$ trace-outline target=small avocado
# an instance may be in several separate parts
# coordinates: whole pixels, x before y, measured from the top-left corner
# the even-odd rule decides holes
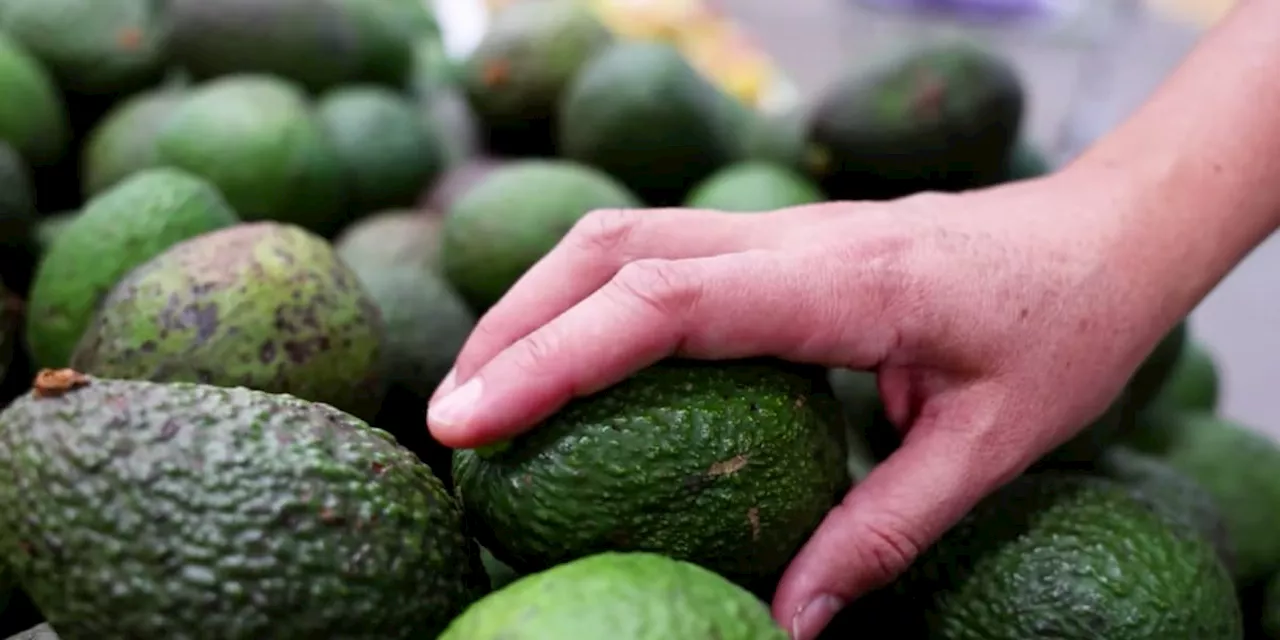
[[[887,199],[927,190],[957,190],[994,182],[1002,174],[1020,132],[1025,106],[1024,89],[1017,73],[1006,58],[968,41],[932,41],[887,53],[866,67],[852,69],[821,96],[809,116],[808,139],[822,160],[815,165],[818,181],[833,198]]]
[[[81,154],[81,190],[88,196],[96,195],[137,171],[155,166],[157,162],[156,154],[157,138],[170,117],[188,94],[183,88],[163,86],[135,94],[114,105],[88,133]]]
[[[556,150],[556,118],[562,96],[579,71],[614,40],[614,36],[596,16],[595,9],[577,0],[546,0],[536,3],[515,3],[496,13],[482,39],[462,66],[462,85],[481,123],[486,147],[498,154],[551,156]]]
[[[925,637],[931,640],[1097,640],[1147,640],[1157,638],[1195,638],[1199,640],[1242,640],[1241,612],[1232,579],[1209,542],[1175,524],[1120,484],[1102,477],[1070,473],[1046,472],[1020,476],[980,503],[914,562],[894,587],[919,609]]]
[[[11,145],[32,169],[51,167],[61,159],[70,142],[70,128],[66,108],[56,86],[47,69],[24,47],[12,37],[0,30],[0,84],[3,88],[0,98],[0,140]]]
[[[765,162],[755,161],[738,163],[728,166],[711,175],[694,188],[684,203],[685,207],[738,212],[766,212],[789,207],[815,203],[824,200],[826,196],[806,177],[784,166]]]
[[[739,156],[740,147],[727,124],[723,93],[689,63],[672,44],[648,41],[626,41],[613,44],[601,52],[578,73],[564,95],[558,119],[559,152],[563,157],[598,168],[616,178],[652,206],[678,205],[695,185]]]
[[[436,271],[440,270],[440,249],[443,221],[441,216],[428,212],[413,210],[388,210],[365,217],[344,229],[334,240],[333,244],[338,256],[351,266],[424,266]]]
[[[768,608],[749,592],[698,565],[647,552],[615,553],[606,552],[578,559],[520,579],[476,602],[448,626],[438,640],[559,640],[571,638],[609,638],[613,640],[785,640],[787,635],[771,618]]]
[[[499,168],[475,185],[456,201],[446,216],[441,250],[444,272],[450,283],[477,312],[489,309],[531,267],[555,246],[584,215],[596,209],[633,208],[641,206],[639,200],[620,183],[600,171],[570,161],[550,159],[525,159]]]
[[[95,310],[117,281],[133,269],[182,241],[239,223],[238,217],[215,188],[203,180],[177,169],[157,168],[140,171],[87,203],[82,213],[73,219],[41,258],[31,289],[26,337],[34,361],[41,367],[66,367],[76,344],[90,324]]]
[[[383,326],[376,304],[325,240],[296,226],[262,222],[237,225],[179,243],[130,272],[108,294],[71,358],[72,366],[92,375],[163,382],[198,382],[290,394],[307,400],[329,404],[370,421],[380,406],[385,384],[382,370]]]
[[[33,235],[37,217],[34,186],[29,168],[14,147],[0,140],[0,281],[17,293],[26,293],[38,258],[39,248]]]
[[[464,534],[459,506],[429,469],[387,434],[329,406],[243,388],[97,378],[66,369],[41,371],[31,391],[0,414],[0,551],[51,625],[67,638],[161,638],[185,636],[263,638],[369,637],[412,640],[432,637],[483,592],[484,576],[475,545]]]
[[[160,81],[167,63],[166,34],[160,4],[152,0],[4,0],[0,5],[0,29],[18,41],[49,70],[61,88],[68,93],[91,96],[117,96],[132,93]]]
[[[453,477],[478,541],[517,571],[528,573],[601,551],[649,550],[697,563],[747,587],[780,571],[849,486],[843,421],[821,371],[764,360],[704,362],[669,359],[646,368],[619,384],[576,401],[498,450],[456,450]]]
[[[1155,407],[1184,411],[1212,412],[1217,409],[1220,392],[1220,375],[1217,362],[1213,353],[1206,344],[1193,338],[1189,338],[1166,381],[1150,404]]]
[[[339,154],[322,127],[302,89],[285,80],[265,75],[239,75],[223,77],[193,88],[164,125],[156,141],[157,162],[183,169],[211,181],[245,220],[270,220],[299,225],[323,236],[337,231],[344,222],[346,189]]]
[[[370,85],[361,86],[351,85],[332,90],[321,97],[316,108],[317,117],[334,146],[347,178],[349,219],[356,219],[365,214],[390,208],[412,205],[421,191],[444,169],[445,158],[442,138],[406,97],[389,89]]]

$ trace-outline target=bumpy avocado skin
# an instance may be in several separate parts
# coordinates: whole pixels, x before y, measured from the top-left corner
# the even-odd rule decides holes
[[[385,433],[328,406],[240,388],[85,378],[82,385],[51,393],[31,392],[0,413],[0,465],[7,482],[0,484],[0,552],[10,559],[23,585],[58,632],[66,638],[159,638],[196,637],[219,638],[430,638],[474,599],[484,579],[476,548],[463,534],[460,509],[429,470]]]
[[[604,553],[574,561],[521,579],[479,601],[450,625],[439,640],[545,640],[577,638],[610,638],[614,640],[785,640],[786,635],[769,616],[768,609],[748,592],[697,565],[647,553]]]
[[[1050,472],[1021,476],[982,502],[915,562],[896,587],[920,608],[927,638],[939,640],[1097,640],[1145,640],[1153,638],[1194,638],[1206,640],[1240,640],[1243,632],[1240,608],[1230,576],[1208,541],[1187,532],[1110,480],[1079,474]]]
[[[519,572],[527,573],[602,551],[655,551],[699,564],[748,586],[780,570],[849,486],[844,428],[840,411],[826,386],[824,374],[766,361],[705,362],[668,359],[600,393],[576,401],[498,451],[456,450],[454,461],[455,484],[479,542]]]
[[[349,267],[342,263],[325,240],[296,226],[265,222],[243,224],[182,242],[131,272],[110,292],[72,357],[72,367],[98,376],[171,382],[199,382],[291,394],[308,400],[327,403],[370,421],[379,408],[385,385],[380,366],[384,327],[378,310]]]

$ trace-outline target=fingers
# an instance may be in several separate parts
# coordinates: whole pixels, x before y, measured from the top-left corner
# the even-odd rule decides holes
[[[953,425],[918,423],[900,449],[872,471],[829,515],[795,558],[778,585],[773,604],[774,618],[792,634],[792,640],[813,640],[841,608],[854,599],[891,581],[984,497],[1023,469],[1023,456],[1013,453],[1018,445],[991,437],[995,429],[957,428],[965,419],[946,415]]]
[[[603,288],[496,355],[467,381],[429,406],[428,425],[437,440],[449,447],[473,447],[514,435],[536,423],[576,396],[588,394],[618,382],[636,370],[672,354],[709,360],[770,354],[797,361],[828,363],[848,356],[836,347],[851,342],[843,339],[845,330],[867,328],[866,339],[856,345],[875,354],[885,352],[894,339],[883,331],[875,296],[848,291],[848,273],[825,266],[819,258],[780,252],[756,251],[685,260],[645,260],[626,264]]]
[[[762,217],[691,209],[638,209],[634,210],[603,210],[591,212],[570,231],[554,250],[533,266],[479,322],[458,356],[454,372],[455,381],[464,381],[493,356],[530,332],[548,322],[607,283],[624,264],[639,259],[675,259],[703,257],[762,247],[768,240],[759,233]],[[447,381],[437,393],[437,397],[451,389]]]

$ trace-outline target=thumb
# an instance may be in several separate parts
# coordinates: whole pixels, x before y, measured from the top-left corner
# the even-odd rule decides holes
[[[964,516],[978,501],[1015,476],[1023,468],[1022,457],[997,431],[944,412],[936,419],[915,424],[899,449],[879,465],[833,509],[794,559],[778,584],[773,603],[773,615],[794,640],[813,640],[842,608],[858,597],[887,584],[905,570],[917,556]]]

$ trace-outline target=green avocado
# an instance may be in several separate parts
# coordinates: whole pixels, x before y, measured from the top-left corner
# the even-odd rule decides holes
[[[34,187],[28,167],[16,150],[6,142],[0,141],[0,281],[19,293],[26,293],[38,257],[39,249],[34,237],[34,226],[37,222]]]
[[[949,41],[914,45],[874,61],[868,68],[856,68],[838,80],[818,101],[809,117],[808,138],[822,161],[815,165],[819,182],[830,195],[839,198],[893,198],[923,190],[959,190],[993,182],[1001,175],[1018,138],[1025,109],[1024,89],[1016,70],[1001,56],[969,42]]]
[[[156,165],[157,138],[171,115],[182,103],[187,94],[185,89],[167,86],[157,88],[135,94],[114,105],[88,133],[80,155],[82,192],[90,196],[98,194],[133,173]]]
[[[441,270],[440,250],[443,222],[442,216],[416,210],[388,210],[362,218],[346,228],[332,241],[338,256],[351,266],[422,266],[437,271]]]
[[[594,169],[568,161],[548,159],[526,159],[496,169],[457,200],[447,214],[441,248],[444,273],[451,284],[475,310],[482,311],[493,305],[524,273],[553,248],[584,215],[596,209],[634,208],[641,205],[636,197],[614,179]]]
[[[180,242],[130,272],[107,295],[72,356],[72,367],[96,376],[168,382],[196,382],[226,386],[243,386],[328,404],[370,421],[380,406],[385,387],[382,369],[383,325],[376,304],[325,240],[296,226],[263,222],[242,224]]]
[[[50,624],[67,638],[168,638],[198,636],[210,638],[431,638],[484,591],[484,576],[475,545],[464,535],[460,508],[431,471],[387,434],[329,406],[242,388],[95,378],[67,369],[42,372],[31,391],[0,413],[0,550]]]
[[[698,565],[650,553],[605,553],[575,560],[516,581],[472,605],[445,630],[438,640],[559,640],[571,638],[608,638],[615,640],[785,640],[787,635],[771,618],[768,609],[749,592]]]
[[[496,13],[479,43],[466,59],[461,70],[462,85],[485,133],[485,146],[493,152],[512,155],[553,155],[556,147],[556,118],[562,96],[579,71],[614,40],[612,33],[600,22],[592,8],[577,0],[544,0],[536,3],[515,3]]]
[[[738,163],[728,166],[711,175],[694,188],[684,203],[685,207],[740,212],[762,212],[819,202],[825,199],[825,195],[807,177],[781,165],[759,161]]]
[[[0,30],[0,87],[4,88],[0,96],[0,141],[11,145],[31,168],[51,167],[61,159],[70,142],[70,128],[66,108],[55,84],[49,73],[25,47],[12,37]]]
[[[1176,324],[1157,344],[1134,373],[1127,385],[1130,403],[1135,411],[1140,411],[1148,406],[1159,394],[1173,373],[1189,339],[1189,329],[1185,319]]]
[[[344,222],[346,189],[339,155],[300,88],[284,80],[266,75],[240,75],[223,77],[195,87],[164,123],[156,142],[156,162],[189,171],[212,182],[245,220],[270,220],[299,225],[324,236],[337,231]]]
[[[1096,476],[1047,472],[1019,477],[984,500],[914,562],[895,588],[919,609],[925,637],[934,640],[1145,640],[1157,638],[1195,638],[1199,640],[1242,640],[1241,611],[1230,575],[1209,542],[1177,525],[1121,484]]]
[[[1170,410],[1211,412],[1217,409],[1220,393],[1220,374],[1214,354],[1203,342],[1189,338],[1165,383],[1150,402],[1151,406]]]
[[[614,386],[575,401],[499,450],[456,450],[454,460],[454,481],[478,541],[519,572],[528,573],[602,551],[653,551],[696,563],[744,585],[775,576],[849,487],[844,424],[824,378],[803,368],[766,361],[701,361],[665,360]]]
[[[699,73],[671,44],[646,41],[617,42],[600,53],[579,72],[565,92],[558,119],[559,151],[563,157],[596,167],[618,179],[652,206],[679,205],[696,184],[739,156],[740,146],[728,125],[723,93]]]
[[[60,234],[41,259],[30,292],[26,339],[33,360],[40,367],[66,367],[76,345],[90,324],[96,309],[113,286],[128,272],[180,242],[214,230],[230,227],[240,220],[216,189],[201,179],[173,168],[145,169],[91,200]]]

